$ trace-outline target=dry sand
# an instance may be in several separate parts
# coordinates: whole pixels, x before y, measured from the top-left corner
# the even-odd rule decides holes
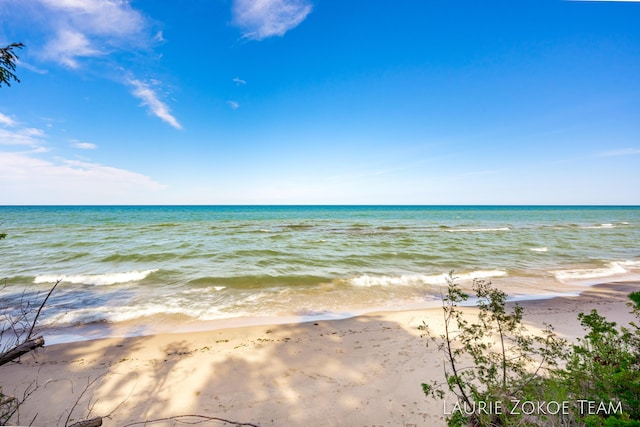
[[[0,381],[6,393],[21,393],[30,382],[37,381],[38,388],[21,409],[20,422],[27,425],[37,413],[34,426],[63,426],[70,410],[89,382],[97,379],[88,389],[73,412],[71,419],[86,418],[89,405],[93,405],[92,415],[109,415],[104,426],[122,426],[135,422],[185,414],[198,414],[267,426],[351,426],[355,427],[392,426],[444,426],[443,403],[424,397],[420,382],[442,378],[442,358],[433,345],[428,348],[417,327],[424,321],[437,329],[442,322],[442,309],[368,314],[350,319],[251,327],[128,338],[115,338],[49,346],[23,358],[20,363],[0,366]],[[640,282],[625,282],[593,286],[577,298],[558,298],[523,302],[526,322],[534,329],[546,322],[552,323],[560,334],[571,340],[582,333],[576,314],[595,309],[610,319],[623,323],[631,319],[626,296],[630,291],[640,290]],[[166,421],[147,425],[159,426],[184,425]],[[213,422],[202,425],[224,425]]]

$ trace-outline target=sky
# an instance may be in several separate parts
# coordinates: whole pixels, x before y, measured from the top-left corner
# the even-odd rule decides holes
[[[401,1],[323,0],[0,0],[0,46],[22,41],[16,73],[21,82],[0,87],[0,205],[133,204],[640,204],[640,1],[490,0],[405,0]]]

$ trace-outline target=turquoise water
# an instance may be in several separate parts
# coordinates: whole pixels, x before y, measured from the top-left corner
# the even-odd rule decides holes
[[[43,314],[43,324],[64,325],[158,319],[211,320],[237,317],[338,315],[371,310],[425,306],[438,300],[447,273],[452,269],[466,287],[473,278],[485,278],[518,297],[574,292],[592,283],[633,278],[640,276],[640,207],[537,207],[301,206],[131,207],[0,207],[0,230],[9,236],[0,242],[0,276],[6,285],[0,291],[3,307],[18,308],[21,298],[44,293],[58,279],[63,279]]]

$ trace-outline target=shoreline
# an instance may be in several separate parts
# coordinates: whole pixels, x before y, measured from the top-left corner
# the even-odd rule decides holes
[[[429,309],[378,312],[337,320],[318,320],[300,323],[264,324],[194,332],[167,333],[127,338],[110,338],[46,346],[35,355],[23,356],[20,364],[0,367],[5,392],[18,394],[36,378],[40,386],[21,410],[21,422],[27,422],[38,412],[34,426],[55,425],[59,416],[67,413],[89,381],[98,378],[78,404],[71,419],[86,415],[89,395],[96,401],[93,414],[103,416],[115,410],[104,426],[120,426],[128,423],[184,414],[199,414],[267,426],[297,426],[444,425],[443,402],[425,398],[419,383],[442,377],[442,358],[433,345],[427,347],[417,328],[424,320],[436,331],[443,318],[439,306]],[[630,320],[627,293],[640,289],[640,281],[601,283],[588,288],[578,296],[521,301],[526,325],[533,330],[548,321],[562,337],[573,339],[582,333],[576,314],[595,308],[610,320],[622,323]]]
[[[331,311],[275,314],[262,316],[243,316],[206,320],[189,317],[185,315],[159,314],[118,322],[94,322],[82,324],[59,326],[43,326],[39,328],[47,332],[46,345],[53,345],[109,338],[131,338],[172,333],[187,333],[256,326],[280,325],[349,319],[355,317],[407,311],[420,311],[441,308],[442,300],[438,298],[415,302],[407,302],[394,306],[353,307],[344,311]],[[594,279],[578,281],[568,284],[563,284],[567,289],[562,292],[546,287],[540,289],[541,293],[533,294],[522,293],[529,289],[523,284],[507,283],[504,290],[508,293],[508,303],[517,302],[522,305],[559,298],[574,298],[592,290],[605,286],[620,286],[626,283],[640,283],[640,274],[628,274],[600,283]],[[462,306],[474,306],[469,282],[462,289],[470,295],[470,300]],[[443,284],[440,291],[447,289]],[[502,288],[502,283],[494,284]]]

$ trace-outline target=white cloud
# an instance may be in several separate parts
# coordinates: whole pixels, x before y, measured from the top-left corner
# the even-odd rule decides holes
[[[132,44],[140,44],[145,37],[142,32],[146,26],[145,18],[130,6],[128,0],[38,0],[47,10],[47,23],[52,29],[54,35],[44,47],[42,54],[42,58],[57,62],[71,68],[79,68],[78,59],[104,54],[113,49],[126,47]]]
[[[7,116],[2,113],[0,113],[0,125],[7,126],[14,126],[17,124],[16,123],[11,117]]]
[[[18,63],[20,67],[23,67],[35,73],[43,75],[48,73],[48,70],[42,69],[35,66],[29,63],[23,62],[25,61],[18,60],[17,64]]]
[[[14,119],[0,112],[0,146],[18,146],[29,147],[35,149],[44,150],[44,138],[47,136],[43,130],[31,127],[26,127],[22,126]]]
[[[59,31],[54,39],[50,40],[45,46],[44,57],[58,62],[70,68],[78,68],[78,63],[76,58],[83,57],[97,56],[103,53],[92,47],[90,42],[84,34],[71,30],[64,29]]]
[[[73,141],[71,145],[76,148],[86,150],[92,150],[97,148],[97,145],[92,143],[86,142],[77,141]]]
[[[39,0],[53,12],[59,14],[55,18],[62,21],[89,34],[116,36],[126,36],[137,33],[142,30],[145,24],[145,20],[141,14],[130,6],[128,0]]]
[[[235,101],[227,101],[227,104],[234,110],[239,108],[239,103]]]
[[[298,26],[308,15],[312,9],[312,5],[309,0],[234,0],[233,9],[234,23],[244,31],[243,37],[256,40],[260,40],[274,36],[282,36],[288,31]]]
[[[25,153],[0,152],[0,184],[3,189],[3,201],[12,204],[77,204],[81,203],[94,204],[101,203],[106,204],[129,203],[133,200],[144,202],[146,197],[166,188],[147,176],[126,170],[94,163],[63,159],[55,161],[44,160]]]
[[[175,117],[171,114],[168,106],[163,102],[159,98],[155,91],[147,84],[135,79],[130,79],[129,84],[133,86],[133,90],[132,94],[143,102],[143,105],[147,106],[152,113],[170,125],[177,129],[182,129],[182,127]]]
[[[43,139],[46,135],[42,130],[33,128],[23,128],[21,129],[10,130],[4,129],[0,129],[0,145],[17,145],[33,147],[41,147],[44,143]]]
[[[182,128],[177,120],[172,116],[168,107],[157,95],[155,90],[141,81],[125,77],[134,74],[117,63],[117,53],[124,51],[140,53],[164,41],[162,31],[153,31],[151,23],[143,14],[131,6],[131,0],[34,0],[30,3],[23,0],[0,0],[9,1],[30,13],[31,24],[40,27],[45,35],[46,40],[39,50],[38,59],[54,62],[70,69],[95,66],[93,72],[111,79],[115,77],[121,84],[134,86],[133,95],[142,100],[151,112],[175,128]],[[47,72],[31,66],[31,70],[42,73]],[[91,61],[98,56],[102,61]]]
[[[246,81],[237,77],[236,76],[233,80],[237,85],[241,85],[241,84],[243,85],[247,83]]]

